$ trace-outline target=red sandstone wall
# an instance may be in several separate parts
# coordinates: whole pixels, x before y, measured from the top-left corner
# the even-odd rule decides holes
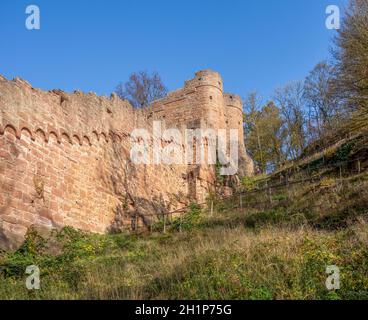
[[[226,125],[228,129],[237,129],[239,137],[238,137],[241,142],[239,146],[239,153],[240,157],[239,162],[239,175],[244,176],[253,175],[255,170],[253,161],[247,153],[244,142],[243,112],[243,108],[242,103],[240,96],[232,94],[225,94],[224,97],[225,113]]]
[[[131,132],[137,128],[145,128],[152,132],[152,120],[164,120],[167,127],[196,128],[200,127],[225,128],[238,127],[242,117],[241,110],[228,112],[229,105],[222,91],[222,79],[218,73],[208,70],[197,72],[195,78],[186,82],[184,88],[171,93],[168,97],[154,103],[152,107],[144,110],[134,110],[129,103],[113,96],[109,98],[78,92],[67,94],[59,90],[47,92],[36,89],[21,79],[8,81],[0,76],[0,248],[16,248],[23,240],[28,228],[32,226],[47,230],[67,225],[84,230],[101,233],[114,229],[131,228],[136,216],[141,224],[150,224],[150,214],[173,210],[188,204],[190,200],[204,201],[216,180],[213,166],[183,165],[133,165],[130,160],[132,141]],[[159,141],[165,146],[169,141]]]
[[[145,112],[134,110],[129,104],[119,99],[100,98],[92,94],[85,95],[80,93],[68,95],[64,93],[43,92],[35,89],[22,80],[8,81],[0,79],[0,243],[3,248],[14,248],[22,241],[27,230],[32,225],[49,228],[67,225],[94,232],[106,232],[123,221],[130,227],[131,216],[137,214],[144,223],[144,214],[161,211],[163,205],[168,211],[187,204],[188,187],[186,178],[187,166],[143,165],[134,165],[130,162],[131,132],[134,128],[151,128]]]

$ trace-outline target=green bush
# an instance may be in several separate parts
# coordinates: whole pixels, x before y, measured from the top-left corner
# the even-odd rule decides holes
[[[25,241],[17,251],[19,253],[25,256],[29,255],[30,256],[36,256],[42,254],[45,248],[46,244],[46,242],[44,238],[40,236],[36,230],[32,228],[30,228],[27,233],[25,237]]]
[[[255,189],[256,189],[257,185],[256,181],[253,177],[249,177],[245,176],[246,177],[242,177],[241,181],[243,186],[246,192],[247,191],[251,191]]]
[[[184,230],[187,231],[191,230],[200,222],[201,218],[202,211],[199,205],[195,203],[191,203],[193,204],[190,204],[188,212],[181,218],[176,218],[173,222],[171,226],[171,230],[174,231]]]

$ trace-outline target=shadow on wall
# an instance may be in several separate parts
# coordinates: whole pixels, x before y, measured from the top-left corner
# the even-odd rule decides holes
[[[11,170],[9,178],[10,183],[6,185],[5,181],[2,182],[3,186],[2,185],[2,190],[6,189],[8,193],[3,193],[4,200],[4,204],[0,208],[0,249],[11,250],[15,248],[15,244],[8,236],[5,229],[4,222],[6,216],[11,207],[11,194],[15,187],[16,175],[15,171]],[[6,167],[8,162],[3,160],[0,163],[0,172],[5,172]],[[14,142],[8,141],[11,149],[16,148]],[[13,156],[14,155],[10,155],[12,158],[7,159],[10,161],[14,161]],[[5,138],[5,132],[3,138]]]
[[[53,221],[49,217],[49,202],[45,204],[44,183],[44,170],[41,170],[41,164],[37,162],[34,166],[29,167],[32,171],[26,170],[23,164],[25,163],[24,159],[20,156],[22,152],[20,145],[13,139],[21,139],[16,136],[15,130],[9,131],[3,133],[1,137],[5,142],[7,147],[2,154],[0,164],[1,180],[0,182],[2,203],[0,207],[0,248],[6,250],[12,250],[17,248],[24,240],[24,235],[27,228],[36,226],[41,228],[42,224],[38,218],[48,220],[53,227],[57,227]],[[24,192],[22,184],[17,186],[17,183],[24,181],[28,174],[33,176],[31,188],[33,188],[28,195]],[[31,217],[27,221],[22,223],[22,212],[17,211],[19,205],[23,211],[27,208]],[[32,139],[29,133],[27,138]]]
[[[110,233],[117,233],[126,230],[136,230],[140,222],[144,228],[148,228],[156,219],[160,219],[169,212],[171,203],[166,204],[162,194],[150,198],[147,194],[147,198],[137,196],[133,186],[134,183],[139,180],[137,174],[137,167],[130,159],[130,154],[129,150],[120,144],[113,142],[111,157],[112,170],[108,177],[104,177],[104,182],[108,179],[114,193],[118,198],[120,202],[116,207],[114,211],[114,219],[108,230]],[[186,196],[179,193],[175,195],[171,194],[170,198],[179,203],[184,203],[183,199]],[[146,164],[144,167],[144,184],[143,189],[148,191],[150,186],[147,183],[146,174]]]
[[[165,205],[157,206],[153,202],[141,197],[136,196],[130,189],[129,186],[133,184],[137,179],[137,169],[130,159],[130,151],[119,144],[113,143],[112,151],[112,165],[113,171],[110,177],[114,192],[118,197],[121,203],[116,207],[114,220],[109,229],[110,232],[120,232],[127,228],[127,227],[132,230],[136,230],[138,221],[141,220],[146,227],[151,223],[151,221],[149,214],[156,211],[158,206],[161,210],[165,210]],[[146,178],[143,182],[146,183]]]

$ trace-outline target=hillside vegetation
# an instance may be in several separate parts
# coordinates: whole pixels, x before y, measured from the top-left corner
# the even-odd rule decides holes
[[[5,299],[368,299],[368,173],[362,173],[341,179],[328,178],[319,182],[299,184],[291,188],[281,188],[268,192],[254,192],[243,196],[241,209],[235,199],[215,201],[213,214],[193,204],[182,222],[182,228],[178,228],[179,221],[175,219],[163,234],[160,224],[156,225],[152,234],[134,235],[125,234],[105,235],[87,234],[68,227],[54,233],[47,240],[31,230],[22,247],[17,252],[0,254],[0,298]],[[41,290],[28,291],[25,285],[25,268],[30,265],[37,265],[41,272]],[[330,291],[325,287],[327,265],[338,265],[341,275],[341,290]]]

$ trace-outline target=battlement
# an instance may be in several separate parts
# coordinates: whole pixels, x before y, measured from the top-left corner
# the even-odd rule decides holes
[[[231,107],[236,108],[240,111],[243,112],[242,110],[243,106],[241,97],[238,95],[226,93],[225,95],[224,93],[224,102],[226,107]]]
[[[2,77],[0,81],[0,134],[4,134],[5,128],[12,127],[19,139],[22,131],[28,131],[33,140],[36,133],[41,133],[47,141],[50,135],[54,135],[59,143],[64,135],[71,140],[73,136],[80,142],[92,140],[92,136],[104,136],[108,140],[111,135],[118,137],[128,136],[135,127],[148,127],[150,122],[147,121],[148,110],[134,109],[127,100],[122,100],[113,93],[110,97],[98,96],[94,92],[86,93],[79,91],[68,93],[61,90],[51,90],[47,92],[34,88],[25,80],[18,78],[10,81]],[[127,123],[122,124],[122,120]]]
[[[223,90],[223,83],[221,75],[217,72],[213,71],[209,69],[205,69],[207,70],[202,70],[195,73],[195,78],[192,79],[185,82],[185,87],[191,87],[189,88],[195,87],[197,88],[203,86],[211,86],[215,88],[216,88],[222,92]]]

